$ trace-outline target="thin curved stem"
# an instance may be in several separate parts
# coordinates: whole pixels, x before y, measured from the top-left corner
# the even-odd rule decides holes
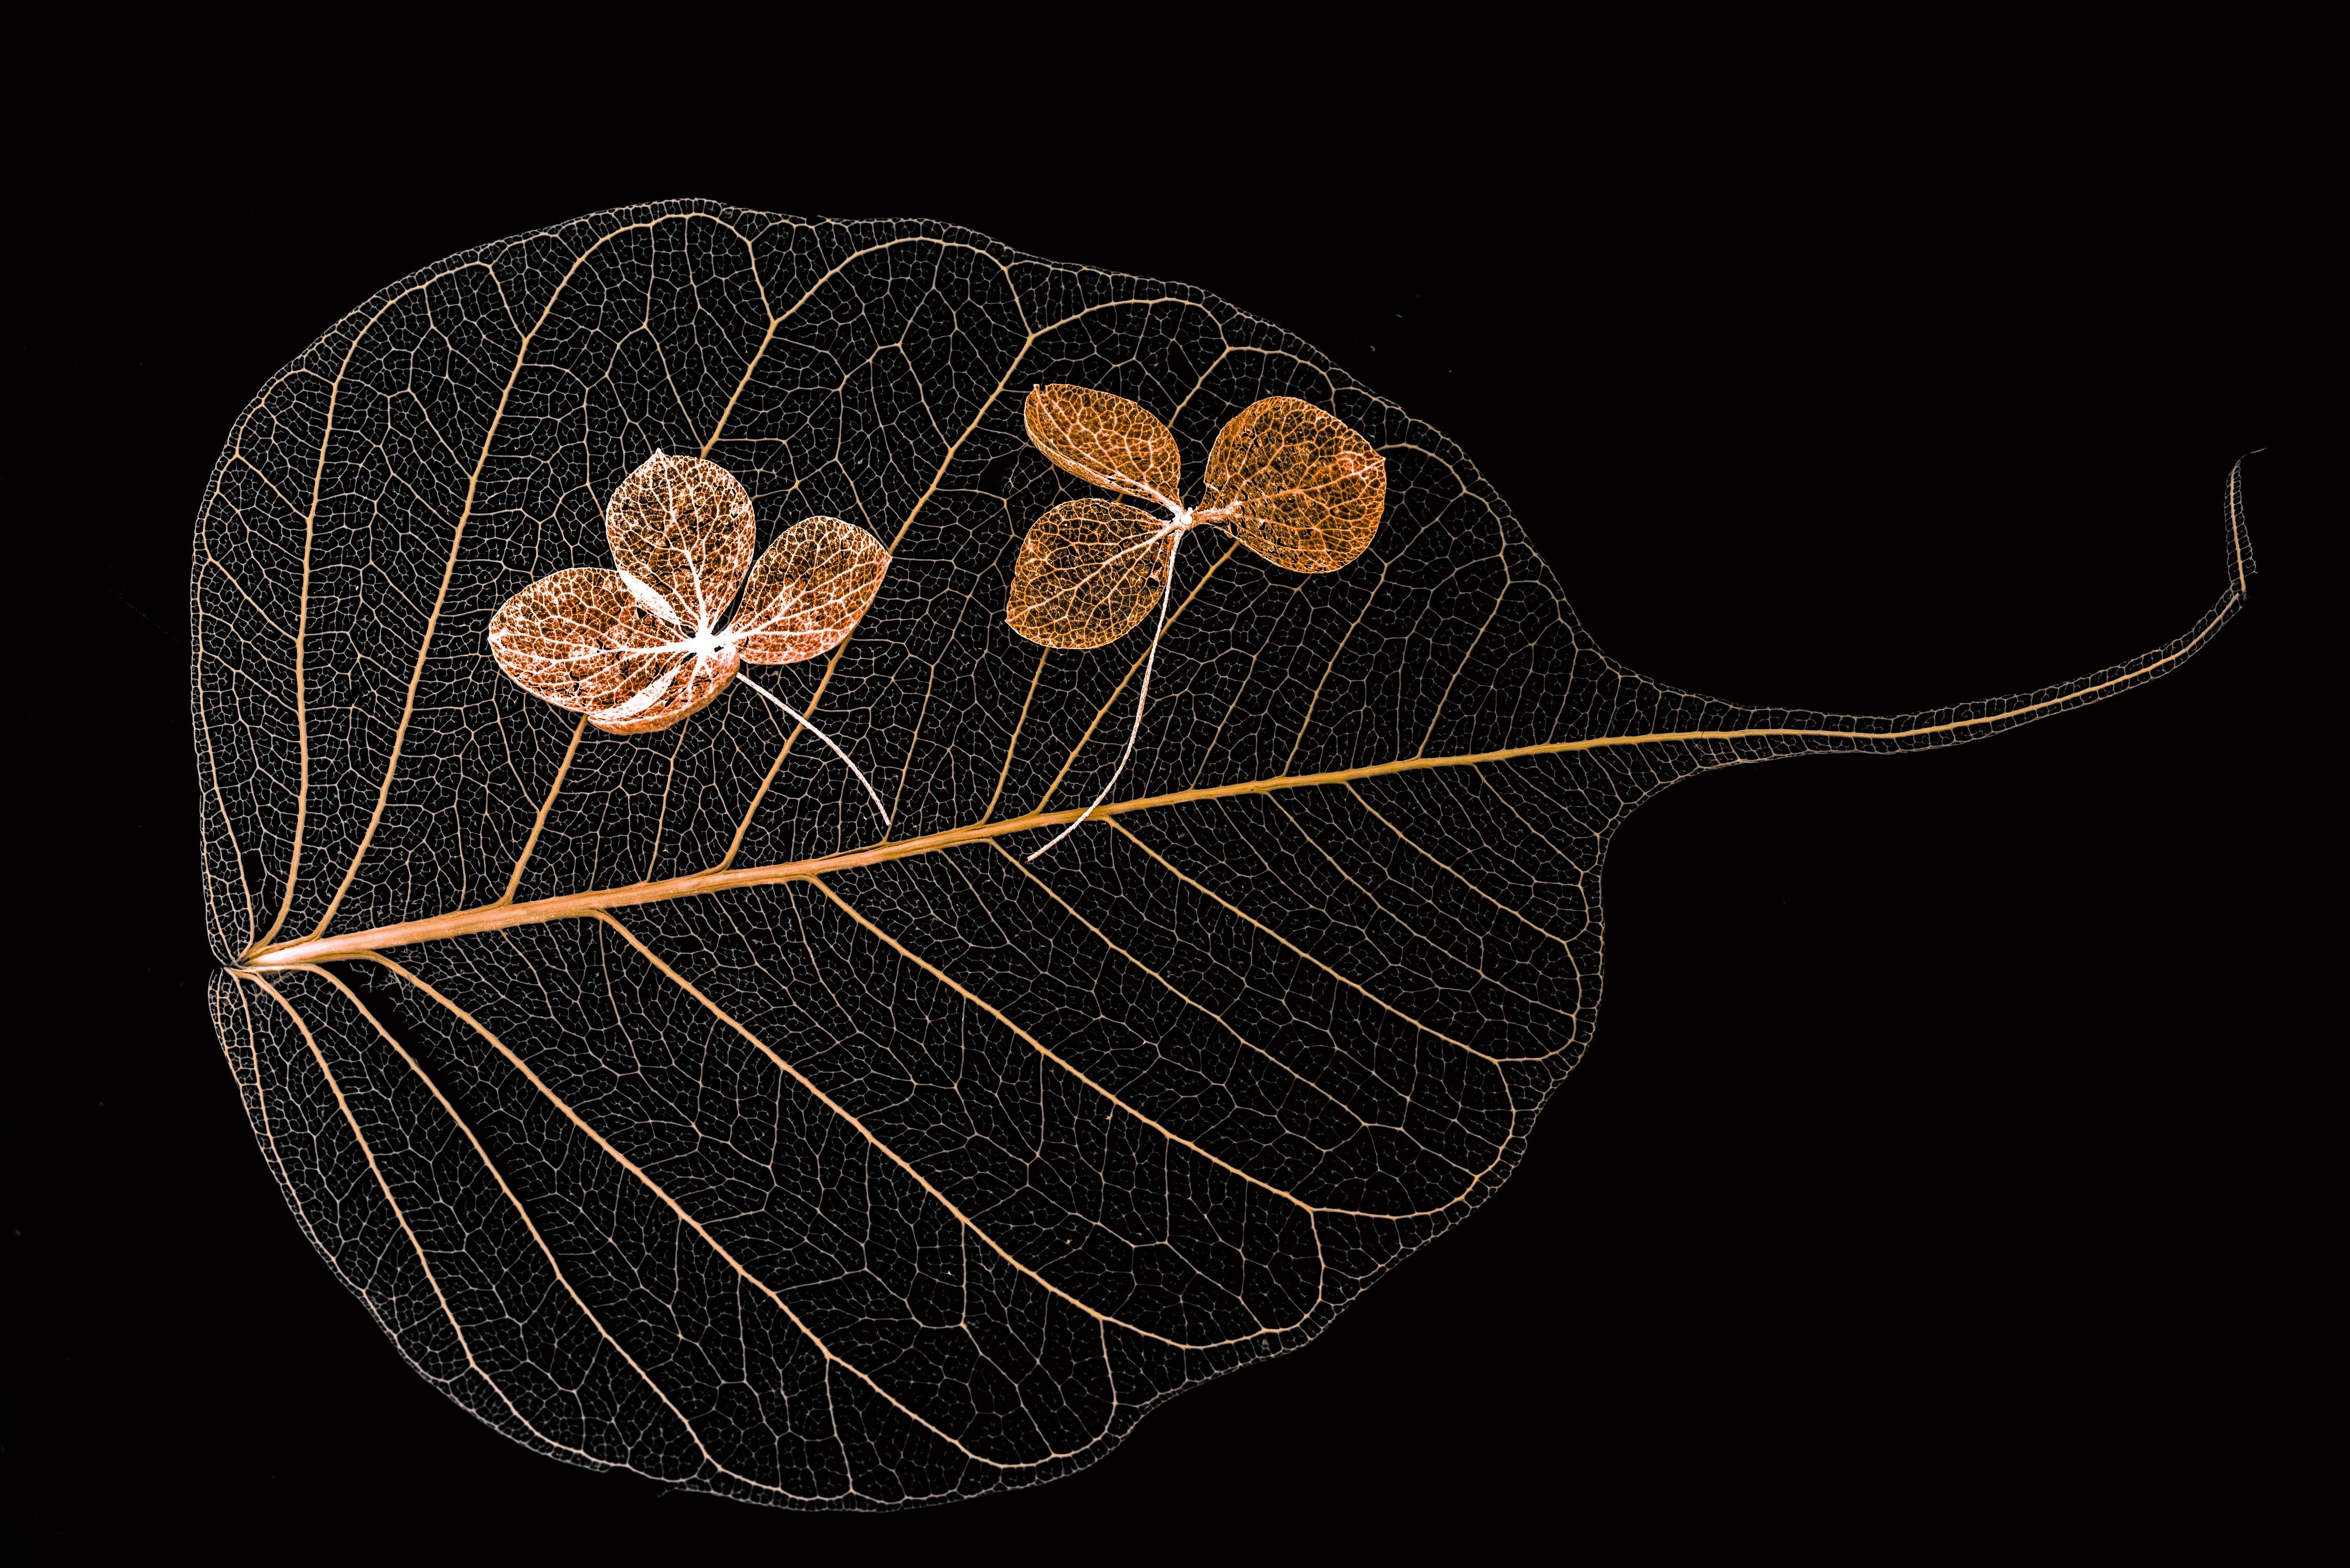
[[[849,769],[865,789],[884,823],[885,830],[890,826],[890,817],[878,793],[858,766],[837,742],[806,717],[746,675],[738,673],[737,678],[823,742]]]
[[[1107,797],[1130,757],[1139,733],[1139,726],[1147,702],[1158,648],[1163,634],[1168,607],[1173,596],[1175,558],[1187,528],[1179,528],[1174,534],[1166,563],[1159,618],[1146,661],[1135,717],[1125,749],[1109,780],[1082,814],[1041,847],[1024,857],[1029,863],[1035,860],[1083,824]]]

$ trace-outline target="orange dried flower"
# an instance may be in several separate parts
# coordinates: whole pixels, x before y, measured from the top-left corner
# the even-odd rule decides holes
[[[1226,423],[1209,454],[1201,504],[1191,515],[1195,523],[1224,525],[1252,550],[1272,564],[1305,574],[1342,569],[1367,548],[1382,517],[1385,494],[1385,462],[1364,439],[1335,416],[1297,398],[1277,397],[1257,400]]]
[[[1091,483],[1166,508],[1164,520],[1136,506],[1093,497],[1062,503],[1034,524],[1016,557],[1004,615],[1015,632],[1051,649],[1098,648],[1125,635],[1158,607],[1162,632],[1175,556],[1183,535],[1201,524],[1223,527],[1266,561],[1292,570],[1319,574],[1342,568],[1367,548],[1384,512],[1385,462],[1363,438],[1333,415],[1301,400],[1279,396],[1255,401],[1226,423],[1210,452],[1201,504],[1188,510],[1180,502],[1180,460],[1171,431],[1139,404],[1114,394],[1069,385],[1033,387],[1024,406],[1024,423],[1032,444],[1058,466]],[[1155,663],[1155,633],[1126,751],[1093,805],[1028,858],[1033,860],[1076,828],[1107,794],[1131,754]]]
[[[752,503],[740,483],[718,463],[657,452],[618,486],[606,511],[607,533],[618,570],[575,568],[540,578],[505,602],[490,622],[488,640],[501,670],[524,689],[613,734],[646,733],[669,728],[715,700],[747,663],[785,664],[812,659],[842,642],[874,600],[891,557],[873,535],[838,518],[808,517],[782,534],[753,566],[755,526]],[[747,678],[753,688],[805,725],[806,720]],[[741,592],[742,605],[730,624],[722,624]]]
[[[1023,410],[1030,441],[1055,464],[1087,481],[1166,508],[1165,519],[1135,506],[1097,499],[1065,502],[1037,520],[1019,552],[1006,608],[1007,621],[1022,635],[1053,649],[1092,649],[1121,637],[1149,614],[1168,581],[1177,539],[1195,525],[1222,526],[1268,562],[1289,569],[1317,574],[1340,569],[1367,549],[1383,515],[1385,460],[1343,421],[1310,403],[1288,396],[1258,400],[1225,424],[1210,453],[1201,504],[1188,511],[1180,503],[1180,462],[1174,439],[1160,421],[1132,400],[1091,389],[1056,384],[1032,389]]]

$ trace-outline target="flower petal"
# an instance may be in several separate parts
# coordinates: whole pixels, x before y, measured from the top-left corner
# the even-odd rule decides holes
[[[1102,646],[1124,635],[1152,611],[1165,587],[1165,569],[1176,538],[1166,523],[1135,508],[1101,499],[1079,499],[1055,505],[1035,524],[1019,549],[1005,612],[1007,622],[1023,636],[1051,648],[1079,649]]]
[[[739,670],[741,660],[737,649],[729,647],[713,655],[698,658],[680,655],[681,664],[627,701],[588,715],[590,722],[599,729],[617,734],[647,733],[667,729],[717,700]]]
[[[620,706],[684,663],[690,655],[650,650],[677,639],[678,630],[655,618],[627,588],[618,572],[572,568],[536,581],[506,601],[489,623],[488,640],[500,669],[524,689],[568,711],[589,712]]]
[[[759,664],[783,664],[808,659],[842,642],[874,600],[892,557],[871,534],[841,519],[819,516],[804,519],[774,541],[754,567],[731,632],[745,660]]]
[[[637,579],[673,609],[678,622],[691,630],[714,629],[741,587],[756,541],[753,506],[742,485],[718,463],[656,452],[618,486],[607,509],[608,537],[621,573]]]
[[[1316,573],[1338,570],[1366,550],[1379,524],[1385,500],[1385,462],[1363,438],[1333,415],[1302,400],[1280,396],[1253,402],[1225,425],[1210,454],[1199,521],[1222,524],[1263,558],[1286,569]]]
[[[618,574],[624,586],[635,599],[650,612],[668,624],[679,626],[683,625],[674,607],[649,584],[627,570],[621,570]]]
[[[1162,504],[1171,513],[1179,509],[1180,456],[1174,439],[1163,423],[1139,404],[1117,395],[1076,386],[1059,384],[1031,389],[1024,406],[1024,421],[1031,442],[1055,463],[1091,483]]]

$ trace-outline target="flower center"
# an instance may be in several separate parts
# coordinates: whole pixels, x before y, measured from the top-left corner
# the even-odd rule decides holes
[[[681,649],[693,654],[698,658],[713,657],[729,646],[731,639],[723,638],[706,628],[682,642]]]

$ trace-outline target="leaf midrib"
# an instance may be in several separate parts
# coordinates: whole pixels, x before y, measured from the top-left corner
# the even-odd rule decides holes
[[[741,888],[816,878],[830,873],[941,852],[1014,834],[1065,825],[1086,814],[1080,807],[975,824],[904,840],[793,862],[726,869],[517,903],[501,903],[342,935],[249,950],[241,962],[251,970],[272,970],[360,957],[375,951],[519,926],[591,916],[598,911],[717,893]],[[2215,620],[2201,635],[2148,662],[2133,661],[2104,682],[2034,701],[2011,702],[1978,715],[1897,730],[1865,729],[1867,721],[1851,720],[1849,728],[1769,727],[1650,732],[1544,742],[1475,753],[1426,756],[1310,774],[1277,776],[1133,799],[1093,808],[1097,819],[1176,805],[1294,789],[1347,784],[1364,779],[1420,770],[1503,763],[1534,756],[1632,746],[1785,738],[1898,740],[1979,728],[2083,701],[2109,687],[2134,682],[2191,654],[2218,626]]]

